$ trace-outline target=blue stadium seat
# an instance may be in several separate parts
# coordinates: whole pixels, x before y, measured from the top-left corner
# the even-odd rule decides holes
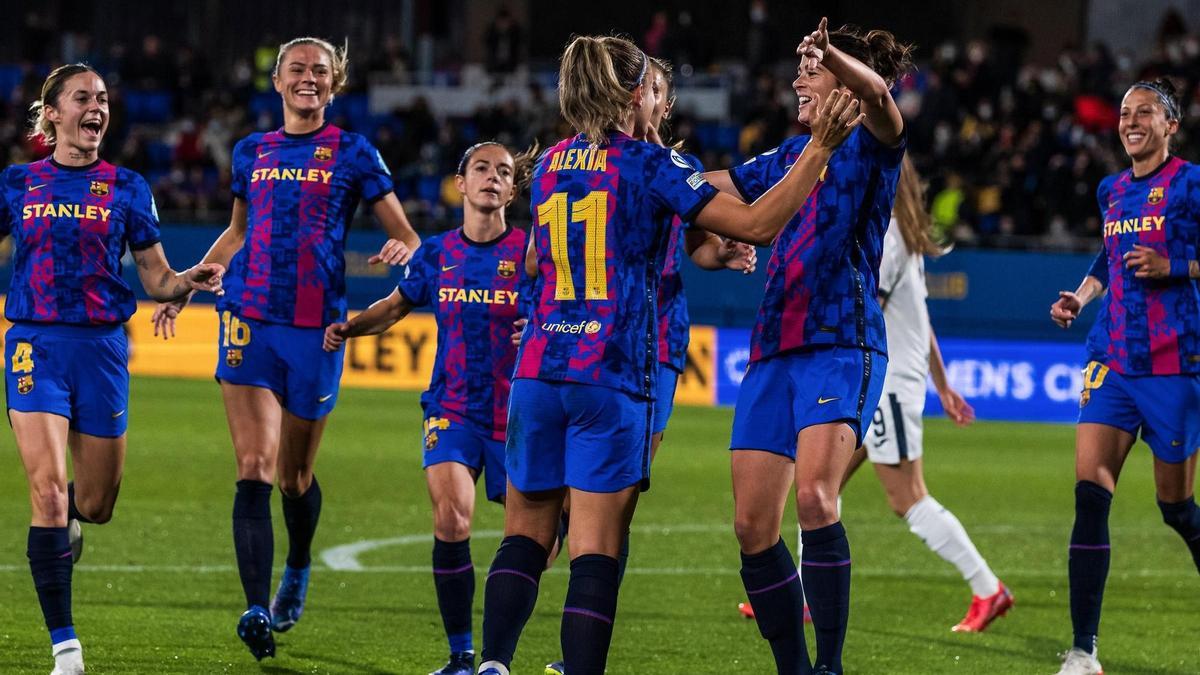
[[[20,83],[22,79],[22,74],[20,66],[10,65],[0,65],[0,97],[8,98],[12,92]]]
[[[169,92],[161,91],[148,91],[126,90],[124,94],[127,121],[131,123],[166,123],[172,118],[172,96]]]

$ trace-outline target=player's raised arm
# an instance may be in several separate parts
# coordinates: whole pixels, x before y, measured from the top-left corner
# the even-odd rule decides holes
[[[819,77],[822,68],[831,74],[861,102],[861,109],[865,116],[863,125],[878,140],[888,146],[894,146],[899,142],[904,129],[903,117],[890,93],[890,82],[879,72],[900,74],[909,68],[911,48],[896,41],[893,35],[886,31],[875,30],[859,36],[857,31],[845,28],[830,34],[827,19],[823,17],[817,29],[803,39],[797,48],[797,55],[801,57],[800,78],[808,76]],[[891,60],[889,64],[871,63],[883,59]]]
[[[823,103],[817,98],[818,112],[811,122],[812,137],[799,157],[781,180],[749,206],[739,199],[722,192],[706,205],[695,218],[696,225],[727,238],[759,245],[769,245],[778,233],[803,205],[816,183],[834,151],[864,119],[859,112],[857,99],[839,90],[834,90]]]
[[[366,335],[374,335],[382,333],[409,314],[414,307],[397,288],[389,295],[373,303],[364,311],[346,322],[330,324],[326,328],[323,341],[323,348],[327,351],[337,351],[346,339]]]

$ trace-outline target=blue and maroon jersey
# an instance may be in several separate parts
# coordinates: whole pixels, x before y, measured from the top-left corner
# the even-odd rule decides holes
[[[767,268],[767,285],[751,337],[751,363],[793,350],[832,345],[870,349],[886,355],[886,339],[883,315],[877,301],[878,272],[884,239],[894,201],[905,144],[903,140],[895,147],[886,147],[864,128],[859,127],[836,149],[804,206],[789,222],[775,240]],[[801,134],[729,171],[733,182],[747,202],[753,202],[783,178],[811,138]]]
[[[658,290],[658,322],[659,362],[681,373],[685,370],[687,350],[690,339],[690,321],[681,270],[686,254],[684,242],[684,225],[677,215],[672,214],[670,231],[663,257],[659,264],[661,271]],[[696,171],[703,171],[703,167],[693,155],[681,155]]]
[[[1089,273],[1109,287],[1087,341],[1089,357],[1124,375],[1173,375],[1200,372],[1200,291],[1196,281],[1187,277],[1186,262],[1200,257],[1200,167],[1173,156],[1146,176],[1134,177],[1131,169],[1106,177],[1098,186],[1097,197],[1104,224],[1102,250]],[[1122,259],[1136,244],[1149,247],[1180,266],[1181,274],[1162,279],[1137,279]]]
[[[653,399],[658,357],[656,302],[660,260],[668,239],[672,213],[689,223],[717,193],[675,150],[637,141],[624,134],[612,133],[606,145],[593,146],[582,136],[566,139],[546,151],[538,161],[533,176],[531,203],[535,217],[534,235],[538,264],[538,296],[519,351],[516,377],[607,386],[639,396]]]
[[[12,234],[13,242],[13,275],[4,311],[7,320],[80,325],[108,325],[126,322],[137,309],[134,294],[122,277],[121,259],[126,249],[141,250],[157,245],[160,236],[157,213],[150,188],[140,174],[100,161],[81,167],[65,167],[48,158],[31,164],[9,166],[0,177],[0,236]]]
[[[469,241],[461,227],[425,240],[411,260],[397,289],[413,307],[432,306],[438,327],[436,356],[430,386],[420,397],[426,418],[439,417],[491,432],[493,440],[505,440],[508,402],[517,349],[512,343],[513,322],[520,318],[519,299],[530,283],[523,264],[528,239],[525,232],[511,228],[495,240],[484,242]]]
[[[362,136],[326,124],[313,133],[291,135],[281,130],[252,134],[238,142],[234,149],[231,192],[248,204],[247,229],[244,245],[231,261],[224,283],[225,293],[218,301],[217,308],[262,321],[301,327],[321,327],[343,319],[346,310],[344,246],[347,232],[360,200],[376,201],[394,190],[390,173],[377,150]]]

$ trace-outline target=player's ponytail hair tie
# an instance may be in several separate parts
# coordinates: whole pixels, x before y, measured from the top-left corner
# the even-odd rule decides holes
[[[1140,81],[1133,84],[1129,89],[1145,89],[1155,94],[1163,107],[1168,120],[1180,120],[1182,116],[1181,108],[1177,100],[1177,93],[1175,87],[1170,81],[1163,79],[1152,81]]]

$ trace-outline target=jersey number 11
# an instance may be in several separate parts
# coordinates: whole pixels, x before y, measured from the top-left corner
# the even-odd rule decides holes
[[[560,192],[551,194],[537,209],[538,225],[549,227],[551,256],[556,270],[555,300],[577,300],[575,286],[569,258],[568,233],[568,222],[584,222],[584,260],[586,283],[585,300],[608,300],[608,285],[606,261],[606,233],[608,221],[608,193],[603,191],[593,191],[569,204],[566,193]]]

